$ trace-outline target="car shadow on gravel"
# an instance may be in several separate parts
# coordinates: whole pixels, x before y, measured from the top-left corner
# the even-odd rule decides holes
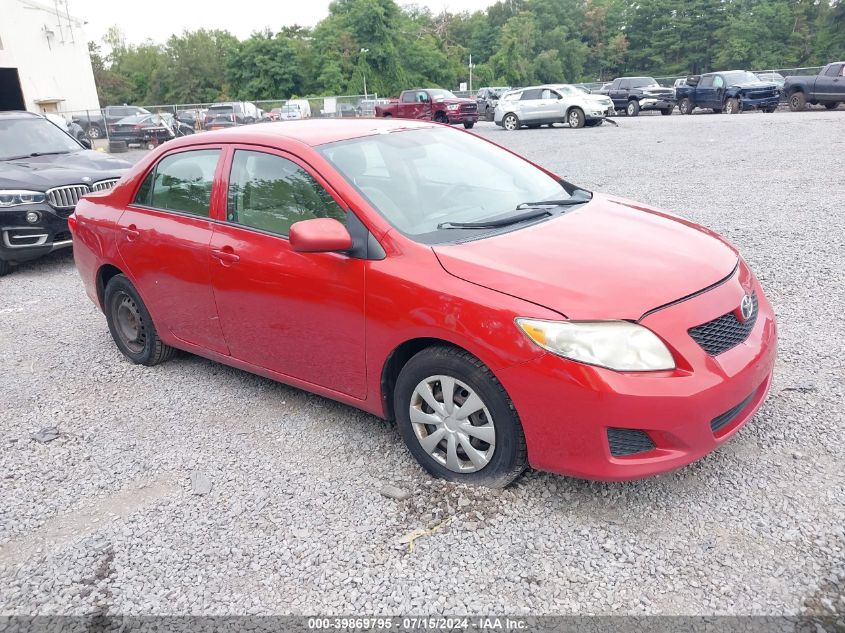
[[[29,273],[40,274],[47,274],[58,271],[65,268],[73,268],[74,265],[72,248],[64,248],[48,254],[40,258],[34,260],[23,262],[14,266],[12,272],[4,279],[8,281],[13,282],[16,276]]]

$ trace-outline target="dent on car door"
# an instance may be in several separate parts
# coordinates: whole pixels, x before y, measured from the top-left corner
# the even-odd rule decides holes
[[[365,261],[337,253],[300,253],[291,249],[287,236],[292,223],[317,217],[331,217],[345,223],[347,213],[319,176],[293,155],[239,145],[230,152],[226,171],[227,193],[224,211],[212,237],[212,283],[221,325],[233,357],[272,371],[359,398],[366,396],[364,335],[365,331],[364,298]]]
[[[221,148],[205,148],[166,154],[149,172],[140,186],[133,201],[125,210],[119,220],[118,250],[126,270],[151,313],[159,330],[163,328],[182,341],[224,354],[228,352],[218,320],[210,281],[209,250],[213,224],[210,219],[213,195],[221,154]]]

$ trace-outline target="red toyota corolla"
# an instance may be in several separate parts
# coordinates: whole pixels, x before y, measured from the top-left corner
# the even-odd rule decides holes
[[[664,212],[612,196],[588,192],[475,135],[438,125],[405,121],[357,120],[255,125],[174,140],[148,155],[110,191],[84,197],[71,219],[76,263],[91,299],[103,310],[116,345],[130,361],[151,366],[165,360],[178,348],[332,398],[396,421],[411,454],[432,474],[451,480],[502,486],[514,479],[526,466],[589,479],[620,480],[639,478],[681,467],[717,448],[753,415],[767,394],[777,351],[774,315],[755,277],[733,247],[712,232]]]

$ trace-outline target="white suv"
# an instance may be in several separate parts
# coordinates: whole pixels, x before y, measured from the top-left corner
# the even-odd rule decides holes
[[[516,130],[523,126],[534,128],[546,124],[551,126],[555,123],[567,123],[573,128],[590,127],[600,125],[606,117],[614,113],[613,104],[609,96],[597,94],[589,94],[569,84],[551,84],[524,88],[506,93],[501,97],[495,109],[494,122],[508,131]]]

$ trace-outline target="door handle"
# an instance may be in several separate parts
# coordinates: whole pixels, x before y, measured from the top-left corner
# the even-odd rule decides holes
[[[218,260],[224,265],[229,265],[235,263],[239,261],[239,256],[230,250],[218,250],[216,249],[211,251],[211,256]]]
[[[133,241],[139,237],[141,233],[137,229],[136,225],[131,224],[127,227],[123,227],[121,231],[125,234],[128,241]]]

